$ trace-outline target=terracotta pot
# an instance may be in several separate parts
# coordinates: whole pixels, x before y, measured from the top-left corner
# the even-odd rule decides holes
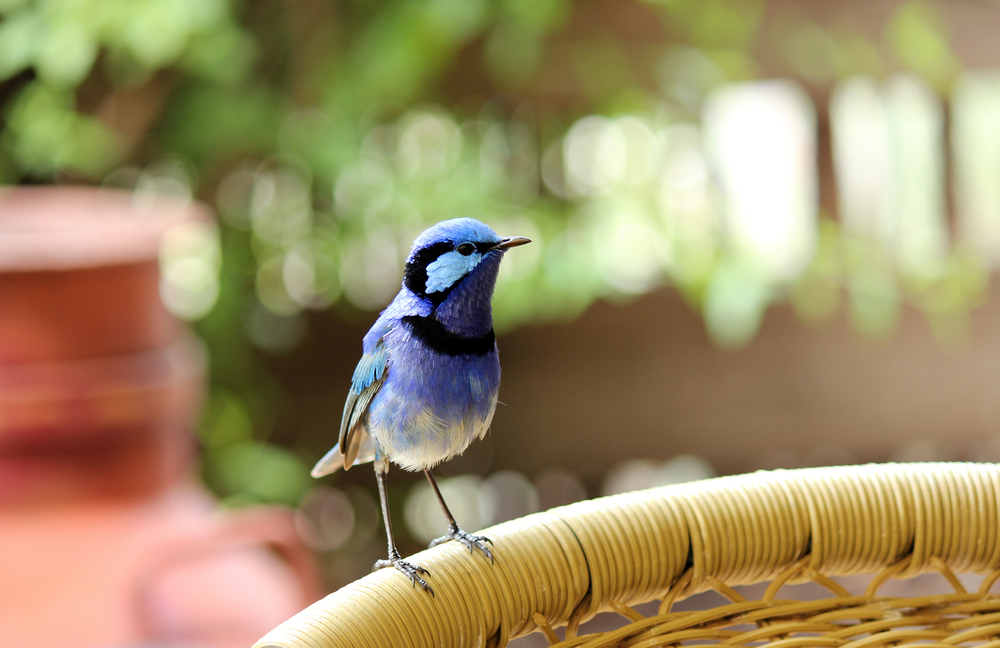
[[[188,476],[195,453],[195,444],[187,429],[163,425],[138,428],[122,428],[107,432],[101,439],[72,440],[46,445],[30,445],[6,449],[0,453],[0,510],[24,510],[89,502],[140,498],[156,494]]]
[[[0,193],[0,317],[0,364],[55,361],[131,353],[153,349],[174,341],[182,329],[160,302],[158,259],[160,241],[167,230],[189,220],[210,218],[205,207],[169,199],[138,201],[127,192],[81,188],[30,188],[14,188]]]
[[[0,365],[0,452],[12,449],[37,449],[56,444],[82,445],[88,437],[101,444],[121,430],[159,427],[165,425],[180,429],[190,428],[200,403],[206,360],[201,344],[187,336],[170,345],[140,353],[58,362]]]
[[[195,483],[181,482],[151,498],[73,504],[69,507],[48,507],[28,512],[0,509],[0,583],[0,631],[6,644],[22,648],[91,647],[138,645],[200,646],[206,648],[245,648],[273,627],[322,595],[312,557],[295,535],[290,511],[260,507],[235,513],[218,512],[216,502]]]
[[[0,634],[8,644],[31,648],[124,645],[194,645],[219,648],[245,646],[321,594],[310,555],[295,535],[289,511],[262,508],[222,515],[214,498],[188,475],[193,455],[192,429],[201,398],[206,363],[204,350],[160,304],[158,258],[161,238],[168,229],[194,218],[208,218],[205,209],[167,200],[145,205],[127,194],[89,189],[15,189],[0,197],[0,557]]]
[[[206,354],[192,338],[182,338],[179,342],[151,351],[128,355],[49,363],[0,365],[0,506],[27,505],[93,498],[133,497],[157,491],[180,479],[190,466],[195,450],[190,433],[202,396]]]
[[[27,505],[95,497],[133,496],[161,489],[181,478],[193,457],[190,429],[200,404],[205,368],[205,352],[160,302],[158,257],[162,236],[172,228],[195,219],[208,219],[207,209],[177,200],[137,198],[127,192],[80,188],[31,187],[0,191],[0,358],[0,506]]]

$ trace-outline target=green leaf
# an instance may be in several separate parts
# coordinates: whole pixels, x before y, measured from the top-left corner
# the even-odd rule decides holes
[[[293,506],[312,483],[307,465],[297,455],[288,450],[272,444],[252,442],[233,445],[206,453],[203,463],[206,481],[224,495],[248,495],[253,499],[269,503],[280,503]]]
[[[15,75],[32,63],[38,48],[39,35],[43,24],[36,13],[25,10],[6,17],[0,24],[0,79],[5,79]]]
[[[68,21],[60,21],[47,25],[40,35],[35,61],[35,65],[39,78],[52,85],[71,87],[78,85],[87,76],[96,58],[98,46],[94,36],[77,23]]]

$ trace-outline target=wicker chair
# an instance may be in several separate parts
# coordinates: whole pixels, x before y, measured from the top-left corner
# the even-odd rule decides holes
[[[393,569],[376,572],[324,598],[266,635],[255,648],[369,646],[373,647],[504,646],[512,638],[538,631],[559,647],[648,647],[706,643],[739,646],[870,648],[876,646],[1000,646],[1000,596],[988,592],[1000,575],[1000,468],[995,464],[939,464],[874,465],[763,472],[678,485],[582,502],[504,523],[484,531],[494,542],[495,565],[451,542],[421,553],[414,560],[430,570],[436,597],[426,595]],[[941,593],[913,598],[886,597],[878,592],[889,578],[909,578],[927,571],[943,574]],[[727,597],[732,603],[703,611],[671,611],[677,601],[710,588]],[[579,625],[600,611],[619,611],[630,623],[611,631],[579,636]],[[830,591],[828,598],[805,601],[780,598],[782,586],[811,580]],[[864,593],[853,595],[830,576],[874,574]],[[771,581],[759,600],[746,600],[731,586]],[[987,575],[976,592],[967,592],[955,574],[969,572]],[[659,613],[645,618],[629,605],[660,599]],[[552,629],[566,624],[564,641]]]

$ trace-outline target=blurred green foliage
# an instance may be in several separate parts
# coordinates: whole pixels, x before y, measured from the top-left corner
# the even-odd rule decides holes
[[[705,168],[698,121],[706,99],[723,84],[760,78],[767,58],[783,60],[783,71],[819,88],[852,75],[908,70],[942,93],[961,71],[936,5],[919,0],[901,3],[880,35],[825,27],[799,14],[770,19],[766,0],[666,0],[620,6],[610,2],[555,0],[294,0],[284,3],[244,0],[0,0],[0,182],[85,181],[130,186],[164,173],[216,208],[221,217],[222,268],[217,304],[197,326],[212,352],[214,389],[203,429],[206,480],[220,492],[238,499],[293,502],[307,485],[304,460],[267,441],[287,397],[261,357],[285,354],[305,337],[304,310],[379,308],[398,290],[401,262],[415,233],[434,220],[472,215],[538,242],[507,264],[496,296],[498,329],[528,321],[574,317],[597,298],[636,295],[671,281],[705,314],[708,330],[720,344],[737,347],[751,340],[769,303],[787,297],[809,321],[831,317],[845,294],[852,322],[870,336],[890,334],[904,298],[928,313],[946,340],[982,292],[984,270],[959,252],[935,278],[909,283],[883,246],[844,237],[837,222],[821,218],[812,262],[791,282],[763,275],[727,247],[724,230],[710,213],[719,197],[705,188],[705,218],[670,216],[680,208],[665,197],[659,165],[675,164],[678,173]],[[575,170],[567,152],[575,145],[602,164]]]

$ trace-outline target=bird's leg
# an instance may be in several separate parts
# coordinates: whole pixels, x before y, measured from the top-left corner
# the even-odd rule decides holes
[[[386,471],[382,471],[376,466],[376,474],[382,511],[385,526],[388,540],[388,558],[384,560],[378,560],[374,565],[372,571],[388,567],[395,567],[410,579],[414,585],[419,584],[422,589],[434,595],[433,590],[420,574],[429,575],[429,570],[407,562],[403,560],[395,544],[392,529],[386,487]]]
[[[447,521],[449,530],[447,534],[432,541],[429,546],[433,547],[449,540],[456,540],[468,548],[472,552],[474,548],[478,548],[488,558],[493,562],[493,556],[486,543],[492,544],[491,540],[484,536],[474,536],[460,529],[443,498],[430,469],[424,471],[427,478],[441,506]]]

